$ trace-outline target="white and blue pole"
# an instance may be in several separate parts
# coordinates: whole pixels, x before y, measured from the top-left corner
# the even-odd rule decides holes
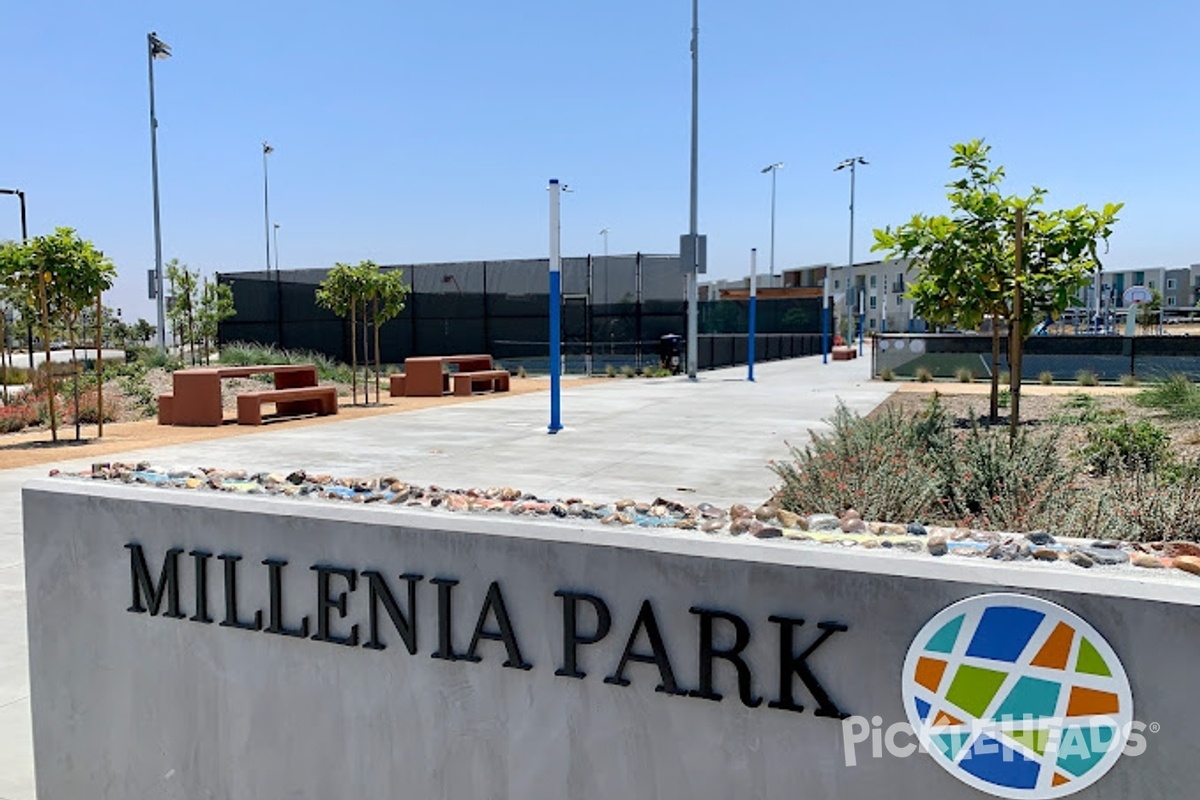
[[[831,269],[826,267],[826,276],[823,281],[822,310],[822,363],[828,363],[830,328],[830,312],[829,279]]]
[[[561,279],[560,256],[560,231],[559,212],[561,187],[557,178],[549,181],[550,203],[549,311],[550,373],[550,421],[547,433],[554,434],[562,429],[560,416],[561,392]]]
[[[748,375],[747,380],[751,382],[755,381],[754,374],[755,353],[757,281],[756,270],[756,248],[751,248],[750,283],[748,317]]]

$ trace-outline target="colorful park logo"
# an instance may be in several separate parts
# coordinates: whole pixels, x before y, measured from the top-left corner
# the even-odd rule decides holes
[[[1118,760],[1129,736],[1133,715],[1131,690],[1124,669],[1110,645],[1087,622],[1058,605],[1033,597],[1011,594],[987,594],[957,602],[934,616],[913,639],[903,668],[903,699],[909,722],[932,758],[958,779],[982,791],[1000,797],[1039,800],[1068,796],[1098,781]]]

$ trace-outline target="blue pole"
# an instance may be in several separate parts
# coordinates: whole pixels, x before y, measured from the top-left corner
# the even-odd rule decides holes
[[[748,374],[747,381],[755,382],[754,374],[755,354],[756,346],[755,342],[756,328],[756,290],[757,286],[756,267],[756,248],[751,249],[751,263],[748,320]]]
[[[550,184],[550,244],[549,279],[550,403],[550,421],[547,433],[554,434],[562,429],[560,414],[561,410],[561,293],[559,203],[561,188],[558,179],[551,179]]]

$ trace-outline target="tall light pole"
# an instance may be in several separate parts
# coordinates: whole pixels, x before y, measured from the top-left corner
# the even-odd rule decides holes
[[[268,159],[268,155],[274,152],[274,148],[264,139],[262,146],[264,187],[264,226],[266,249],[266,270],[269,276],[271,269],[271,253],[269,201]]]
[[[835,167],[835,172],[840,171],[848,167],[850,171],[850,203],[849,207],[850,219],[849,254],[847,276],[848,287],[847,300],[847,311],[853,320],[856,310],[851,306],[850,297],[858,308],[858,333],[859,357],[863,355],[863,311],[858,296],[857,288],[853,285],[854,255],[855,181],[857,165],[866,165],[870,163],[860,156],[856,156],[844,160]]]
[[[26,207],[25,192],[18,189],[6,189],[0,188],[0,194],[13,195],[17,197],[19,201],[22,239],[23,243],[28,241],[28,237]],[[32,374],[34,367],[32,336],[32,323],[26,318],[27,330],[27,335],[26,348],[28,352],[30,373]]]
[[[773,283],[775,273],[775,219],[776,197],[776,174],[779,169],[783,168],[783,162],[777,162],[761,169],[761,173],[771,173],[771,220],[769,273]]]
[[[691,51],[692,64],[690,182],[689,237],[691,241],[690,251],[692,263],[683,265],[687,275],[687,371],[689,379],[694,381],[697,377],[698,323],[698,280],[701,252],[698,230],[698,96],[699,74],[699,49],[698,0],[692,0],[692,28]]]
[[[603,238],[603,253],[605,261],[605,265],[607,266],[608,249],[608,237],[611,230],[606,226],[597,233]]]
[[[278,235],[280,224],[277,222],[273,224],[274,244],[275,271],[277,278],[279,274],[279,258]]]
[[[157,153],[157,121],[155,112],[154,63],[156,59],[165,59],[171,56],[171,48],[158,37],[154,31],[147,34],[148,55],[151,145],[153,201],[153,217],[155,248],[155,270],[157,321],[157,340],[158,348],[165,351],[166,347],[165,331],[166,327],[161,235]]]

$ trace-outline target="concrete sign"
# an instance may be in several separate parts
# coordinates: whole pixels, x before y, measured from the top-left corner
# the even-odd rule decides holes
[[[57,800],[147,797],[328,798],[656,799],[963,797],[964,783],[998,797],[1101,799],[1191,796],[1190,760],[1200,731],[1193,667],[1200,662],[1200,591],[1168,577],[1099,575],[863,550],[654,530],[627,531],[493,514],[471,515],[55,480],[31,483],[24,495],[32,711],[38,796]],[[1116,654],[1154,654],[1123,664]]]

